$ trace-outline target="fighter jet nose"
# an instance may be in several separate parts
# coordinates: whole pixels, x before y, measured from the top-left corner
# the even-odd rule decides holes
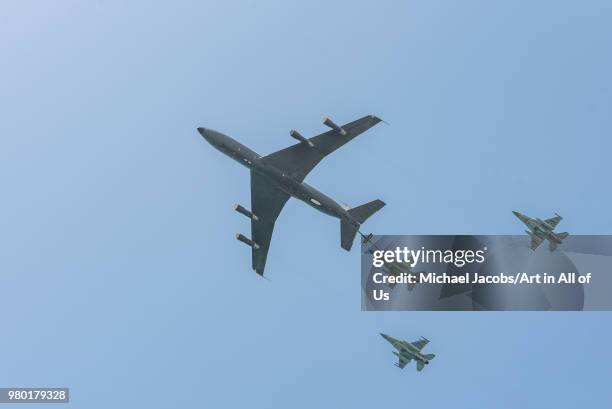
[[[202,127],[198,127],[197,129],[200,134],[204,137],[206,136],[206,128]]]
[[[520,213],[516,211],[512,211],[513,214],[518,217],[520,214]]]

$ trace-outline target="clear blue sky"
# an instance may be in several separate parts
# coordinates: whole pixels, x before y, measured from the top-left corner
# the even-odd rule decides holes
[[[54,2],[4,1],[0,7],[0,213],[0,307],[3,331],[0,341],[0,386],[69,386],[72,391],[71,407],[342,408],[402,407],[435,408],[563,408],[611,406],[612,315],[605,313],[372,313],[360,312],[359,253],[340,250],[338,222],[292,199],[279,218],[267,266],[268,282],[250,271],[250,250],[233,238],[236,232],[249,233],[248,220],[232,210],[233,203],[250,204],[248,172],[209,146],[196,132],[198,125],[218,129],[264,155],[293,143],[287,132],[294,127],[306,136],[321,132],[324,114],[342,123],[372,112],[387,120],[331,156],[309,175],[307,182],[340,201],[356,205],[379,197],[388,203],[364,228],[379,234],[521,234],[523,229],[510,210],[547,218],[555,210],[565,217],[560,227],[574,234],[612,234],[610,176],[612,85],[612,4],[607,1],[576,1],[236,2],[125,2],[120,1]],[[390,346],[377,334],[382,331],[407,340],[425,335],[437,357],[423,373],[394,368]]]

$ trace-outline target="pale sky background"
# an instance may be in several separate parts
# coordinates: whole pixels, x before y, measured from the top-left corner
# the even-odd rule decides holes
[[[207,144],[196,131],[198,125],[218,129],[264,155],[294,143],[287,133],[292,127],[309,136],[322,132],[321,117],[328,115],[340,124],[371,113],[387,120],[324,160],[306,181],[337,200],[356,206],[379,197],[388,204],[363,227],[378,234],[521,234],[523,229],[510,210],[547,218],[554,210],[564,216],[560,229],[575,234],[611,234],[610,160],[612,120],[612,3],[607,1],[437,1],[375,2],[331,1],[285,2],[3,1],[0,7],[0,257],[1,289],[0,386],[69,386],[75,408],[314,408],[414,407],[419,408],[606,408],[612,403],[611,313],[368,313],[360,311],[359,251],[345,252],[339,247],[339,223],[296,200],[289,201],[278,221],[267,265],[268,282],[251,271],[250,250],[233,238],[236,232],[249,233],[249,220],[233,211],[233,203],[250,204],[248,172]],[[438,356],[422,373],[394,368],[391,349],[378,332],[409,340],[424,335],[432,341],[425,350]]]

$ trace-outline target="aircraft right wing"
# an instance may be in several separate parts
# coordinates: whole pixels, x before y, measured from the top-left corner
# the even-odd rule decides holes
[[[301,182],[307,175],[322,159],[354,138],[379,123],[381,119],[373,115],[366,116],[341,126],[345,133],[344,135],[333,129],[324,133],[308,139],[312,146],[301,142],[263,157],[263,161],[283,170],[290,174]]]
[[[257,216],[258,220],[251,220],[251,229],[252,239],[259,247],[252,249],[252,267],[258,274],[263,275],[275,222],[290,196],[275,187],[268,178],[252,171],[251,172],[251,208],[253,213]]]
[[[532,234],[531,237],[531,242],[530,247],[532,250],[536,250],[543,241],[544,239],[534,234]]]
[[[419,350],[423,349],[429,342],[427,339],[422,337],[422,338],[414,342],[411,344]]]

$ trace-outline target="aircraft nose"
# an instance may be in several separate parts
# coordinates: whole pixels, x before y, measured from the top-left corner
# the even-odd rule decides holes
[[[516,211],[512,211],[513,214],[518,217],[520,216],[520,213]]]
[[[208,131],[206,128],[202,127],[198,127],[197,129],[200,134],[206,139],[208,139],[209,136]]]
[[[388,335],[384,334],[385,333],[380,333],[380,334],[383,338],[387,340],[389,339]]]
[[[197,129],[203,138],[211,144],[215,146],[217,145],[217,141],[216,132],[204,127],[198,127]]]

